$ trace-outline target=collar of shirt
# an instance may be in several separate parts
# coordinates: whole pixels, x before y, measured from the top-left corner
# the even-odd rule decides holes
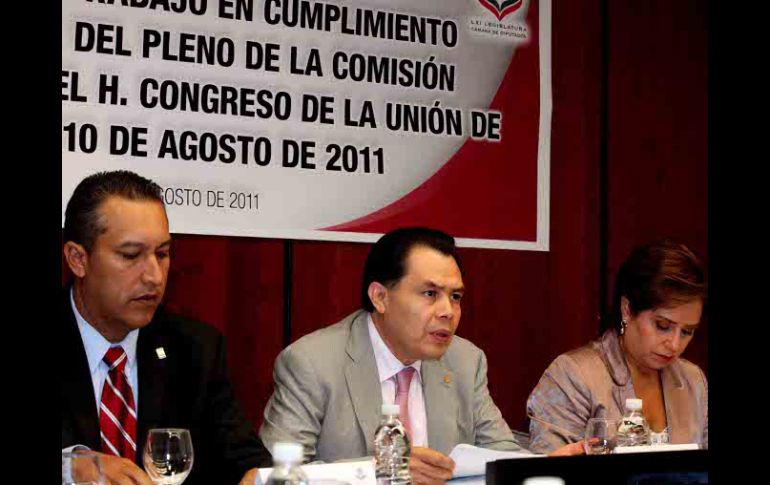
[[[378,370],[380,381],[382,383],[389,380],[406,366],[392,353],[385,343],[377,330],[370,313],[367,317],[368,330]],[[417,361],[410,365],[417,370],[415,374],[420,380],[421,361]]]
[[[126,366],[129,370],[135,368],[136,362],[136,351],[139,329],[131,330],[121,342],[114,344],[105,339],[96,329],[85,320],[78,310],[74,300],[74,287],[70,294],[70,299],[72,308],[86,353],[91,374],[95,372],[100,363],[103,363],[103,358],[108,349],[113,346],[118,345],[122,346],[127,356],[128,360]]]

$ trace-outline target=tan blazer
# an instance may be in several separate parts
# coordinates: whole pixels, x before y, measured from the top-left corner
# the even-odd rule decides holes
[[[631,377],[615,329],[605,331],[601,338],[587,345],[558,356],[546,370],[527,400],[527,411],[530,418],[530,449],[535,452],[548,453],[566,444],[583,439],[587,420],[592,417],[621,418],[626,398],[636,398]],[[704,374],[699,367],[684,359],[678,358],[661,371],[661,376],[667,420],[671,443],[698,443],[708,448],[708,385]]]
[[[367,312],[359,310],[337,323],[304,336],[282,351],[276,360],[274,371],[274,391],[266,406],[259,435],[269,450],[275,442],[288,440],[304,444],[306,460],[334,461],[373,455],[374,432],[379,423],[382,398],[378,372],[367,326]],[[487,365],[484,353],[467,340],[455,336],[442,359],[422,362],[421,371],[426,412],[429,447],[447,454],[460,442],[489,448],[507,450],[522,450],[490,396],[487,387]]]

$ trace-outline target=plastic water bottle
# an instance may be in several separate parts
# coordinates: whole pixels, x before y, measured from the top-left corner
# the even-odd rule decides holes
[[[650,444],[650,431],[648,423],[642,414],[642,400],[630,398],[625,400],[625,412],[618,425],[617,432],[617,442],[618,446],[637,446]]]
[[[297,443],[279,442],[273,445],[272,454],[274,465],[273,471],[268,478],[266,485],[306,485],[310,482],[300,466],[303,460],[303,446]]]
[[[375,463],[375,474],[378,485],[411,485],[412,480],[409,468],[409,459],[411,451],[411,445],[404,427],[399,418],[400,410],[398,404],[383,404],[381,422],[375,433],[374,441]]]

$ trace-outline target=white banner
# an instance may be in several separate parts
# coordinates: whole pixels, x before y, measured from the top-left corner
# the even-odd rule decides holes
[[[548,249],[548,159],[550,124],[550,2],[467,0],[416,2],[412,0],[319,2],[307,0],[64,0],[62,9],[62,212],[77,183],[91,172],[126,168],[157,181],[163,188],[172,231],[180,233],[366,241],[376,240],[381,232],[400,225],[423,224],[447,230],[467,246]],[[509,99],[515,89],[531,106]]]

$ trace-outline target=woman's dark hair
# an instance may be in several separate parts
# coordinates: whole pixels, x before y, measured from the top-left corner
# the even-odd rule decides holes
[[[635,248],[622,264],[616,276],[611,310],[602,321],[602,332],[609,328],[615,328],[619,330],[622,316],[621,311],[621,297],[627,297],[632,315],[637,315],[642,311],[679,305],[699,299],[705,304],[707,292],[706,278],[703,266],[697,257],[687,246],[670,239],[664,239]]]

